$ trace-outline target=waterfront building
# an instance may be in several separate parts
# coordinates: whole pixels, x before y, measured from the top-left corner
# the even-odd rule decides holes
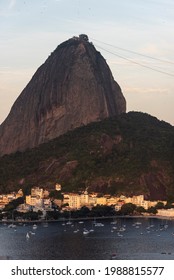
[[[105,197],[97,197],[96,202],[96,204],[101,205],[106,205],[107,203],[107,198]]]
[[[86,205],[86,207],[89,203],[89,196],[87,191],[83,192],[85,193],[80,194],[80,201],[81,207]]]
[[[77,209],[81,208],[81,204],[80,195],[78,194],[71,193],[69,196],[69,202],[68,203],[70,208],[73,209]]]
[[[107,198],[107,204],[108,206],[115,205],[116,205],[116,204],[118,200],[118,198],[116,197],[109,197],[111,198]]]
[[[26,204],[37,207],[43,207],[43,199],[38,196],[28,195],[26,197]]]
[[[89,195],[88,204],[89,209],[90,208],[97,204],[97,198],[93,196]]]
[[[171,209],[158,209],[157,215],[161,216],[170,217],[174,217],[174,208],[169,208]]]
[[[125,197],[124,202],[127,203],[134,203],[132,201],[132,197]]]

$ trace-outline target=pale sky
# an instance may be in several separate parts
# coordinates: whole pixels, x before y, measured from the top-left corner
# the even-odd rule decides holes
[[[127,102],[127,111],[140,111],[148,113],[174,125],[173,109],[174,105],[174,38],[173,34],[174,26],[174,0],[168,0],[51,0],[0,0],[0,104],[0,123],[6,118],[14,102],[40,65],[45,61],[53,50],[62,42],[72,37],[84,33],[88,35],[89,40],[93,42],[96,48],[105,58],[110,68],[115,79],[121,87]]]

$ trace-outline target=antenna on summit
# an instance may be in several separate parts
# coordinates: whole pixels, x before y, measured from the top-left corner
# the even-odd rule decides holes
[[[80,34],[79,37],[80,40],[89,41],[89,39],[87,35],[85,34]]]

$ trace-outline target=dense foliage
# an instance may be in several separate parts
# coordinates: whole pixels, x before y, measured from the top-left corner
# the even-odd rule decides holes
[[[163,196],[167,196],[168,199],[173,200],[174,186],[174,128],[169,124],[159,120],[147,114],[136,112],[129,112],[118,117],[104,120],[104,121],[93,123],[70,132],[36,148],[22,152],[4,156],[0,160],[0,192],[6,192],[17,189],[21,186],[27,192],[31,186],[36,185],[47,187],[54,186],[57,181],[63,186],[63,191],[77,191],[89,187],[89,189],[112,194],[138,194],[153,195],[153,192],[157,192]],[[154,185],[154,189],[150,189],[149,184]]]

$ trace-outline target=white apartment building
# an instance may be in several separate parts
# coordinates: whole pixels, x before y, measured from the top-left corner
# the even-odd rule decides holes
[[[26,197],[26,204],[37,207],[43,207],[43,199],[38,196],[28,195]]]
[[[78,194],[70,194],[69,197],[69,202],[68,203],[70,208],[74,209],[78,209],[81,208],[81,202],[80,195]]]
[[[64,194],[63,197],[64,195],[63,204],[69,203],[67,204],[69,204],[69,208],[74,209],[80,209],[81,207],[86,205],[87,207],[89,204],[89,196],[87,192],[85,190],[85,192],[81,194],[73,193]]]
[[[115,205],[115,210],[120,210],[121,206],[126,203],[132,203],[136,205],[137,206],[141,206],[145,209],[147,210],[150,206],[154,206],[160,201],[152,201],[144,200],[144,195],[140,195],[131,197],[127,197],[122,195],[119,197],[112,197],[108,195],[108,196],[97,197],[97,194],[88,194],[86,190],[83,194],[71,193],[64,194],[63,204],[67,203],[69,204],[69,208],[74,209],[78,209],[82,207],[83,206],[92,207],[90,206],[101,205]],[[165,206],[166,202],[167,201],[162,201]]]
[[[129,202],[135,204],[136,206],[140,206],[147,210],[149,206],[149,201],[145,200],[144,199],[144,195],[140,195],[138,196],[134,196],[129,198],[124,201],[126,202],[127,204],[129,199]]]
[[[87,191],[83,192],[85,193],[80,194],[80,199],[81,207],[89,204],[89,196]]]

